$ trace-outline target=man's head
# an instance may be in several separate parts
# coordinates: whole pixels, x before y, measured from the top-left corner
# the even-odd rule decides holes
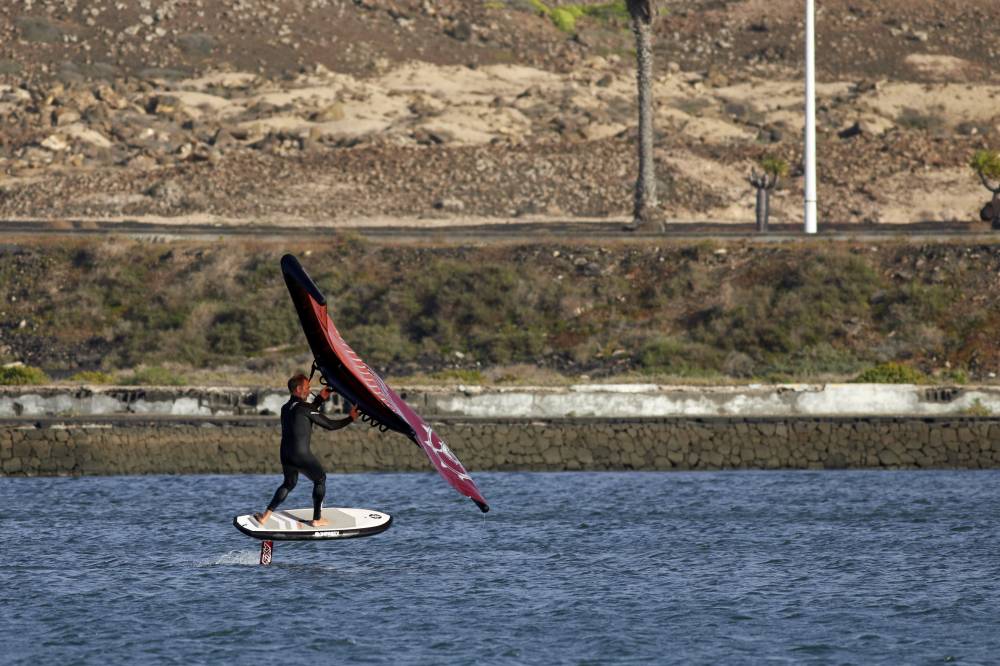
[[[308,398],[310,390],[310,383],[309,378],[302,374],[297,374],[288,379],[288,389],[292,395],[302,400]]]

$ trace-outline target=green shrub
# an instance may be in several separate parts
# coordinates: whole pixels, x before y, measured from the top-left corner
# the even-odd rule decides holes
[[[975,153],[970,162],[970,166],[976,171],[986,177],[996,179],[1000,179],[1000,151],[980,150]]]
[[[0,367],[0,385],[31,385],[44,384],[49,382],[49,378],[44,371],[39,368],[23,365],[15,365],[6,367]]]
[[[585,15],[595,18],[602,19],[609,19],[614,18],[626,20],[630,18],[625,0],[615,0],[595,5],[584,5],[583,8]],[[666,9],[662,8],[658,11],[662,13],[666,12]]]
[[[373,280],[346,292],[341,299],[336,316],[344,336],[363,358],[376,365],[414,360],[415,351],[439,357],[458,351],[471,354],[476,360],[497,363],[533,360],[543,349],[550,332],[558,332],[558,325],[552,326],[552,313],[557,310],[556,288],[550,283],[539,285],[504,262],[473,262],[448,259],[427,259],[418,275],[391,285]]]
[[[150,366],[135,370],[132,374],[126,376],[121,379],[121,384],[128,385],[167,386],[179,386],[187,384],[187,379],[183,376],[163,367],[157,366]]]
[[[924,113],[913,108],[905,107],[899,114],[896,119],[897,124],[905,128],[926,131],[936,130],[944,127],[945,122],[942,116],[931,113]]]
[[[927,381],[926,376],[918,370],[906,365],[895,362],[887,362],[868,369],[857,376],[852,382],[857,383],[902,384],[921,384]]]
[[[775,176],[785,177],[789,171],[789,164],[783,159],[779,157],[769,156],[761,160],[760,164],[765,173]]]
[[[828,343],[822,343],[774,358],[768,365],[760,369],[759,373],[770,378],[780,377],[787,378],[783,381],[800,380],[832,375],[840,377],[853,375],[863,370],[867,363],[849,350],[836,348]]]
[[[550,8],[544,3],[539,0],[527,0],[530,5],[539,13],[543,15],[548,16],[551,12]]]
[[[383,325],[358,326],[345,333],[348,342],[366,362],[377,368],[382,368],[392,364],[405,363],[413,360],[417,349],[403,333],[398,324],[390,323]]]
[[[909,282],[883,294],[873,309],[874,318],[891,330],[904,330],[909,329],[921,323],[939,321],[949,312],[953,310],[954,303],[959,295],[952,289],[945,285],[930,285],[917,282]]]
[[[852,255],[829,254],[812,256],[800,263],[775,264],[767,269],[770,274],[758,276],[750,286],[735,289],[732,298],[724,305],[716,304],[694,313],[689,319],[688,328],[692,339],[714,348],[742,352],[759,361],[768,361],[777,355],[791,354],[845,337],[848,319],[866,319],[869,311],[868,301],[878,282],[878,277],[863,260]]]
[[[962,368],[956,368],[944,374],[943,378],[952,383],[962,385],[967,384],[969,381],[968,373]]]
[[[977,398],[970,407],[963,410],[963,414],[967,416],[982,417],[987,417],[992,416],[992,410],[988,407],[982,404],[981,400]]]
[[[100,371],[82,371],[76,373],[69,378],[69,382],[88,384],[111,384],[115,383],[115,377],[111,374]]]
[[[471,384],[475,385],[484,383],[485,379],[481,371],[474,369],[446,369],[433,374],[432,378],[436,380],[449,382],[456,381],[467,384]]]
[[[572,4],[550,7],[540,0],[528,0],[532,7],[541,14],[549,17],[560,30],[569,33],[575,33],[577,19],[587,16],[600,19],[615,18],[628,18],[629,14],[624,0],[616,0],[600,4],[588,5],[580,5]]]
[[[272,307],[239,304],[227,308],[216,314],[205,336],[210,350],[222,356],[243,357],[260,352],[265,349],[291,340],[296,332],[298,323],[292,310],[286,307]]]
[[[639,370],[646,374],[659,374],[683,377],[700,377],[717,375],[726,358],[720,351],[700,344],[684,342],[672,337],[661,336],[652,339],[642,346],[634,360]]]

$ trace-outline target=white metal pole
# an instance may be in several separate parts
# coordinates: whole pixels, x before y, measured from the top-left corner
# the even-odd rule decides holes
[[[815,13],[814,0],[806,0],[805,37],[806,64],[805,81],[805,204],[804,231],[808,234],[817,234],[817,185],[816,162],[816,99],[815,76]]]

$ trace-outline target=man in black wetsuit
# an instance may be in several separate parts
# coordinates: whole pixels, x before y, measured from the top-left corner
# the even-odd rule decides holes
[[[300,471],[313,482],[313,518],[310,525],[317,527],[329,524],[322,516],[322,504],[325,494],[326,475],[320,463],[310,451],[311,428],[313,423],[329,430],[337,430],[351,424],[358,416],[357,408],[353,407],[348,417],[340,420],[330,420],[319,411],[320,406],[330,397],[330,391],[325,387],[313,402],[306,402],[310,394],[310,382],[306,376],[299,374],[289,379],[288,386],[291,396],[281,411],[282,432],[280,454],[284,479],[265,511],[253,515],[258,522],[264,523],[275,509],[285,500],[289,492],[295,487]]]

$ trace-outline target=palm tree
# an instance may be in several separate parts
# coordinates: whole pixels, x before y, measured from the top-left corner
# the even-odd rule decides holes
[[[762,173],[758,173],[756,167],[752,169],[748,182],[757,190],[756,215],[756,227],[758,232],[764,233],[768,232],[768,224],[770,209],[770,192],[776,188],[780,178],[788,174],[788,164],[780,158],[766,157],[761,162]]]
[[[662,229],[662,222],[656,219],[657,200],[655,167],[653,152],[654,136],[652,98],[652,23],[655,13],[652,0],[626,0],[636,41],[637,76],[639,117],[638,140],[639,169],[635,191],[632,229]]]

